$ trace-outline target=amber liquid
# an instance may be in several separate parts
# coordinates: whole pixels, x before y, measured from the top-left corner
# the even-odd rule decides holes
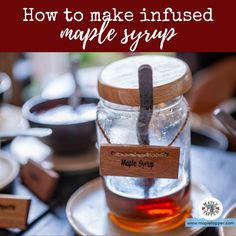
[[[191,210],[190,197],[190,183],[184,187],[172,194],[162,197],[156,198],[136,199],[123,196],[119,195],[115,193],[110,190],[105,186],[105,191],[107,203],[110,210],[110,216],[113,222],[125,229],[137,232],[161,232],[165,231],[170,230],[179,226],[184,223],[185,219],[189,216]]]

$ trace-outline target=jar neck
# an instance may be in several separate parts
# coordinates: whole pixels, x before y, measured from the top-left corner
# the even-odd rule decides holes
[[[118,104],[113,103],[103,99],[104,98],[101,98],[101,102],[103,106],[109,109],[120,111],[135,112],[139,111],[140,107],[138,106],[130,106]],[[153,106],[154,111],[155,110],[159,110],[162,111],[166,109],[170,109],[171,107],[175,107],[179,105],[183,102],[184,98],[183,96],[179,96],[169,101],[164,103],[160,103]]]

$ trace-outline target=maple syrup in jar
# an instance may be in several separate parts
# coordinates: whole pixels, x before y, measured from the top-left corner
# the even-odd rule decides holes
[[[109,215],[113,222],[122,228],[136,232],[164,232],[180,226],[190,214],[191,210],[190,189],[191,191],[190,172],[190,127],[188,118],[189,114],[189,109],[183,94],[191,88],[191,73],[187,65],[182,61],[175,58],[163,56],[137,56],[118,61],[109,65],[101,72],[98,85],[100,100],[97,113],[97,124],[98,144],[101,156],[101,148],[105,145],[138,145],[169,147],[175,147],[179,148],[179,159],[177,168],[178,174],[174,177],[165,176],[165,172],[155,177],[146,176],[142,173],[148,173],[153,171],[145,155],[143,163],[139,163],[138,154],[135,152],[132,153],[132,161],[138,160],[136,164],[123,161],[121,175],[115,168],[107,166],[109,174],[103,176],[104,187],[107,205],[110,211]],[[151,99],[149,99],[152,103],[152,107],[145,108],[145,97],[143,101],[142,93],[138,78],[138,69],[146,63],[152,70],[153,87]],[[168,172],[172,165],[171,162],[166,166],[162,166]],[[144,93],[144,97],[149,95]]]

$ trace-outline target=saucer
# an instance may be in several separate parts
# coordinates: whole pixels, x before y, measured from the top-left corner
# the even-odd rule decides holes
[[[2,191],[6,188],[14,181],[17,176],[19,172],[19,166],[17,162],[11,159],[10,155],[2,151],[0,151],[0,191]]]
[[[46,145],[42,143],[39,139],[31,137],[16,137],[12,142],[10,146],[10,152],[17,162],[24,164],[30,159],[36,162],[41,164],[44,168],[51,169],[63,174],[88,173],[97,170],[98,166],[97,149],[96,151],[95,147],[88,151],[89,152],[73,155],[60,155],[53,153],[52,149]]]
[[[72,195],[67,204],[66,209],[67,218],[74,229],[79,235],[111,235],[109,236],[122,235],[131,236],[142,235],[138,233],[127,231],[117,226],[112,222],[108,216],[109,211],[106,203],[104,191],[101,178],[98,178],[92,181],[91,181],[80,188]],[[199,217],[198,212],[198,206],[201,200],[212,195],[208,191],[205,187],[192,183],[191,197],[192,201],[193,208],[192,213],[192,217]],[[169,235],[174,236],[192,236],[198,234],[206,228],[202,227],[186,227],[182,225],[177,228],[167,232],[159,233],[147,233],[148,236],[165,236]]]

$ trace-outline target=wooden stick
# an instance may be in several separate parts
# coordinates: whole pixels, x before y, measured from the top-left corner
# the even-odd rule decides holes
[[[138,74],[139,83],[140,103],[140,108],[138,120],[136,127],[138,143],[144,145],[150,145],[148,129],[149,131],[149,123],[150,123],[153,112],[153,81],[152,70],[151,66],[147,65],[143,65],[139,67]],[[150,178],[145,178],[141,181],[141,185],[144,186],[144,196],[147,197],[149,196],[149,192],[151,187],[154,183],[156,179]]]

